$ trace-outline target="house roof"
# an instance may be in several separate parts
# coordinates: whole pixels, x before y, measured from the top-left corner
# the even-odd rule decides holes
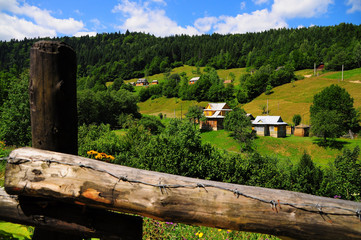
[[[295,126],[295,128],[301,128],[299,129],[306,128],[310,128],[310,125],[306,125],[303,124]]]
[[[282,118],[279,116],[257,116],[255,120],[252,123],[252,124],[257,125],[289,125],[285,122],[283,122]]]
[[[137,83],[148,83],[148,82],[146,78],[141,78],[137,80]]]
[[[191,81],[196,81],[200,79],[200,77],[193,77],[193,78],[189,80]]]
[[[324,68],[324,64],[322,64],[318,66],[317,69],[318,70],[323,70]]]
[[[226,103],[209,103],[207,107],[203,110],[206,111],[214,111],[213,115],[209,116],[206,116],[206,118],[225,118],[225,116],[223,116],[219,113],[226,111],[232,111]]]
[[[221,111],[219,109],[218,111],[214,111],[216,112],[211,116],[206,116],[206,118],[225,118],[225,116],[220,115]]]
[[[227,111],[231,110],[227,104],[225,103],[209,103],[205,110],[206,111],[211,111],[224,110],[226,111],[229,110]]]

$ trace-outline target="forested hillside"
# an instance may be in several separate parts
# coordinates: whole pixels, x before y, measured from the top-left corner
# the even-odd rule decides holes
[[[221,35],[217,34],[196,36],[189,36],[185,35],[160,38],[152,35],[141,33],[124,33],[99,34],[94,37],[66,37],[58,39],[71,45],[77,53],[79,77],[89,77],[87,83],[90,87],[98,83],[103,84],[109,81],[113,81],[118,78],[127,79],[146,76],[165,71],[169,68],[185,64],[195,66],[209,66],[219,69],[225,69],[243,67],[257,68],[269,64],[274,68],[290,63],[295,70],[309,68],[313,68],[314,63],[318,64],[325,63],[327,69],[339,70],[344,63],[346,70],[361,66],[361,25],[343,24],[337,26],[319,27],[315,26],[310,28],[270,30],[259,33],[235,34]],[[9,42],[0,42],[0,71],[16,66],[19,70],[29,67],[29,50],[32,44],[40,39],[26,39],[22,41],[13,40]]]

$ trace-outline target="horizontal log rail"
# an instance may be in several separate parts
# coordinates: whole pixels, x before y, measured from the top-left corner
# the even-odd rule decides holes
[[[80,235],[84,237],[95,237],[103,239],[122,239],[127,240],[142,239],[142,219],[139,217],[121,214],[114,212],[92,208],[41,198],[33,198],[25,196],[16,196],[7,194],[3,188],[0,188],[0,219],[10,222],[26,225],[34,226],[45,230],[50,229],[59,233],[66,232],[69,236],[76,235]]]
[[[185,177],[137,169],[116,165],[72,155],[29,148],[21,148],[13,151],[9,157],[5,177],[5,189],[10,194],[53,199],[60,201],[142,215],[160,220],[207,226],[227,229],[265,233],[274,235],[284,238],[307,239],[361,239],[361,203],[294,192],[210,181]]]

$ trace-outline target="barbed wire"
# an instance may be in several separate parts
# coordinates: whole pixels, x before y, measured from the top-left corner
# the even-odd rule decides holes
[[[112,193],[114,193],[116,186],[120,181],[141,184],[154,187],[159,189],[162,194],[168,194],[167,189],[184,188],[189,188],[193,189],[202,188],[207,192],[208,192],[207,188],[213,188],[222,190],[227,191],[233,193],[238,199],[240,195],[241,196],[246,198],[255,200],[260,202],[267,203],[271,205],[272,210],[278,213],[281,208],[282,210],[282,205],[288,206],[296,209],[312,213],[316,213],[321,215],[323,218],[323,215],[355,216],[361,221],[361,209],[351,209],[338,206],[330,205],[325,205],[305,203],[298,203],[282,202],[279,200],[271,199],[266,199],[254,196],[240,191],[236,188],[234,189],[212,184],[197,183],[193,184],[162,184],[161,181],[157,184],[142,181],[128,178],[127,176],[119,175],[97,167],[83,164],[81,163],[68,163],[50,159],[38,160],[21,159],[8,157],[8,163],[12,164],[17,165],[28,162],[37,161],[46,162],[49,167],[53,163],[84,168],[107,174],[117,179],[117,181],[112,189]],[[330,209],[337,209],[350,212],[351,213],[342,213],[328,212],[324,211],[325,208]],[[113,195],[113,202],[114,200],[114,194]]]

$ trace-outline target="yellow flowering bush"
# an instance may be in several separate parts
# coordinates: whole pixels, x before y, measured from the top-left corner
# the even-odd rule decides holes
[[[98,160],[103,160],[107,162],[110,162],[115,160],[115,158],[111,155],[109,155],[105,153],[100,153],[96,151],[92,150],[88,151],[87,150],[87,154],[91,156],[92,159],[93,157]]]

